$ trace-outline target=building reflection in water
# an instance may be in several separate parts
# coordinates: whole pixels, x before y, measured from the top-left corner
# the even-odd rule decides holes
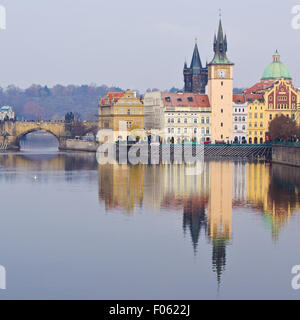
[[[276,164],[271,165],[261,162],[240,162],[218,161],[206,162],[200,174],[188,176],[185,165],[131,166],[115,164],[98,165],[94,154],[79,153],[75,154],[69,153],[39,154],[7,153],[0,156],[0,178],[8,182],[14,180],[22,178],[22,172],[28,170],[32,172],[43,172],[41,179],[64,179],[68,181],[95,181],[95,173],[98,169],[98,184],[100,203],[104,202],[107,211],[118,210],[127,214],[133,214],[136,208],[148,208],[155,212],[163,210],[182,212],[183,218],[183,232],[191,238],[194,254],[198,253],[199,240],[202,234],[212,245],[212,266],[217,275],[219,282],[226,266],[226,250],[233,240],[232,219],[233,209],[246,207],[252,210],[267,228],[272,237],[273,241],[278,241],[281,231],[295,214],[299,213],[300,193],[300,169]],[[61,175],[46,175],[46,171],[62,172]],[[82,171],[86,174],[77,174]]]
[[[185,165],[131,166],[115,164],[105,165],[99,165],[99,194],[100,200],[105,202],[107,212],[116,208],[128,214],[133,214],[136,207],[147,207],[155,211],[162,209],[181,211],[183,215],[183,228],[184,234],[190,234],[194,252],[196,255],[201,233],[207,238],[212,246],[212,266],[219,283],[226,266],[226,247],[231,244],[233,235],[232,226],[232,214],[233,208],[239,208],[247,207],[258,213],[270,230],[274,241],[278,240],[280,230],[286,225],[292,215],[299,212],[300,198],[299,194],[300,172],[295,168],[256,162],[241,162],[214,161],[206,162],[202,173],[195,176],[186,175],[186,169]]]

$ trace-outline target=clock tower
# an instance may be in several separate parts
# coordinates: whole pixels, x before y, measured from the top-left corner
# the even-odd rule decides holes
[[[212,113],[211,134],[211,139],[213,143],[220,141],[229,142],[233,141],[233,68],[234,64],[228,60],[226,53],[227,53],[227,37],[223,35],[223,31],[221,19],[220,18],[218,33],[218,35],[214,37],[214,52],[215,54],[213,59],[208,66],[208,96],[209,96]]]

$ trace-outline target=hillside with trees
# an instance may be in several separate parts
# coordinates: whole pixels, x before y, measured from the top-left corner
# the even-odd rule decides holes
[[[0,106],[8,105],[13,107],[18,120],[38,120],[42,119],[47,120],[63,120],[66,113],[71,111],[77,114],[79,114],[82,120],[95,120],[98,113],[98,103],[99,97],[103,97],[107,91],[121,91],[121,88],[110,88],[104,85],[100,86],[92,85],[83,85],[79,86],[71,85],[65,86],[59,85],[49,88],[46,86],[34,85],[24,90],[10,84],[6,89],[0,88]]]

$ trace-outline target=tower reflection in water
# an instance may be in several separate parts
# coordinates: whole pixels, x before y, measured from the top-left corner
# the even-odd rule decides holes
[[[217,275],[218,282],[222,281],[221,276],[225,269],[226,263],[226,247],[231,244],[233,235],[232,224],[233,209],[240,208],[249,208],[260,217],[272,235],[273,241],[277,241],[281,230],[287,223],[291,216],[299,212],[300,194],[300,174],[298,169],[274,164],[243,162],[212,161],[205,163],[203,172],[196,176],[187,176],[185,165],[134,166],[114,164],[102,165],[98,166],[99,178],[99,195],[101,202],[105,202],[107,212],[115,210],[129,214],[134,214],[136,207],[147,207],[155,211],[162,209],[175,210],[182,210],[183,218],[183,231],[190,234],[194,251],[196,255],[201,233],[205,235],[212,246],[212,266]]]
[[[233,242],[234,230],[232,230],[232,221],[235,216],[236,208],[245,213],[250,212],[266,226],[266,232],[270,233],[274,242],[280,240],[280,232],[299,211],[300,195],[300,169],[275,164],[244,162],[217,161],[205,162],[203,172],[196,176],[188,176],[184,165],[133,166],[116,164],[112,165],[98,165],[94,154],[77,153],[39,154],[21,154],[8,153],[1,155],[0,160],[1,178],[6,182],[28,178],[23,173],[25,169],[37,175],[39,182],[46,182],[51,179],[55,181],[62,179],[68,182],[85,183],[89,180],[93,186],[98,173],[98,191],[101,204],[105,204],[106,212],[116,211],[130,215],[134,214],[137,208],[148,208],[155,212],[173,212],[182,214],[183,233],[190,236],[195,255],[197,254],[201,235],[207,239],[212,247],[212,265],[219,281],[226,265],[226,250]],[[53,171],[57,174],[46,174]],[[254,229],[251,233],[256,234]]]

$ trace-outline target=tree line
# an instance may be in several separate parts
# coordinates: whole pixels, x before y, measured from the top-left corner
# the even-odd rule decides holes
[[[98,113],[98,102],[99,98],[104,96],[107,91],[123,91],[117,87],[109,87],[105,85],[100,86],[92,85],[82,85],[78,86],[74,85],[63,86],[58,84],[50,88],[47,86],[33,85],[26,89],[22,89],[13,85],[8,86],[6,89],[0,88],[0,106],[8,105],[13,107],[18,120],[64,120],[65,114],[71,110],[75,113],[80,114],[81,120],[86,120],[93,121]]]

